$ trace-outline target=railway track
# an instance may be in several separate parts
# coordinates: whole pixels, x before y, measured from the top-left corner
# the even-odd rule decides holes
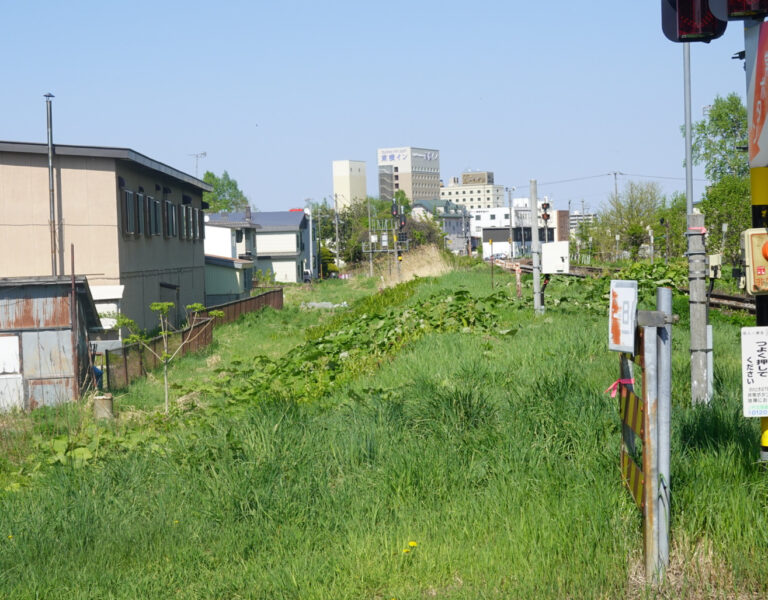
[[[746,311],[755,314],[755,301],[753,297],[742,295],[735,295],[718,292],[713,292],[709,297],[709,303],[710,307]],[[582,265],[571,265],[571,272],[559,275],[581,278],[584,278],[603,274],[607,269],[599,267],[593,267]],[[504,261],[496,260],[495,265],[507,271],[514,271],[514,261]],[[526,273],[531,273],[533,268],[530,260],[520,261],[521,270]],[[688,290],[684,288],[679,291],[687,294]]]

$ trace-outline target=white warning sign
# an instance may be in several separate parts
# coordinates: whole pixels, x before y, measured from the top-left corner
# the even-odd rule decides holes
[[[761,417],[768,416],[768,327],[763,326],[759,327],[746,327],[741,329],[742,369],[743,403],[743,416],[748,417]]]

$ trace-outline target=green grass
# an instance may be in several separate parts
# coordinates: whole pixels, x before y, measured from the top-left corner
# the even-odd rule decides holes
[[[529,300],[484,301],[497,322],[465,330],[432,329],[423,335],[401,332],[408,341],[349,377],[340,377],[319,401],[276,399],[267,391],[237,401],[209,384],[214,366],[231,371],[233,361],[248,362],[261,353],[277,358],[327,334],[360,326],[370,314],[402,313],[462,287],[479,299],[492,294],[487,270],[483,266],[402,287],[367,299],[361,292],[347,311],[301,311],[299,304],[319,291],[294,290],[285,310],[249,315],[216,330],[216,344],[204,355],[188,356],[174,365],[172,378],[204,390],[197,406],[178,407],[168,418],[148,410],[161,404],[153,380],[132,386],[120,400],[121,406],[144,408],[137,422],[153,436],[130,448],[110,441],[93,462],[48,467],[18,492],[0,494],[0,596],[12,598],[513,598],[641,598],[655,595],[635,581],[642,562],[642,531],[639,513],[619,481],[619,425],[616,402],[602,391],[618,376],[618,357],[606,350],[606,321],[570,283],[554,281],[548,289],[549,310],[534,320]],[[766,472],[756,463],[758,423],[740,416],[739,328],[726,321],[715,323],[716,348],[715,397],[711,408],[689,408],[686,329],[674,327],[672,454],[673,524],[671,581],[663,597],[764,597],[768,587],[768,517]],[[89,427],[88,417],[77,407],[34,414],[28,428],[44,437]],[[320,298],[342,300],[347,282],[333,282]],[[115,437],[137,435],[131,422],[113,424]],[[496,275],[504,291],[512,279]]]

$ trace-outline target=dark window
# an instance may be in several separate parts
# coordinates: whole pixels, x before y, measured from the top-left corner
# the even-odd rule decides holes
[[[135,222],[136,221],[135,214],[135,205],[133,192],[128,190],[123,190],[122,197],[123,219],[123,232],[126,234],[135,234]]]
[[[180,204],[178,207],[179,233],[179,239],[186,239],[187,235],[186,230],[186,207]]]
[[[146,216],[145,211],[145,199],[144,194],[140,193],[136,193],[136,222],[135,235],[141,235],[145,230],[145,220]]]
[[[205,239],[205,224],[204,217],[205,215],[203,210],[201,209],[199,212],[199,235],[200,239]]]

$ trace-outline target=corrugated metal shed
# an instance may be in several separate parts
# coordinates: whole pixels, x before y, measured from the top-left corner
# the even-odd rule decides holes
[[[0,278],[0,410],[22,409],[27,410],[44,405],[55,405],[78,398],[82,384],[89,370],[88,331],[101,327],[86,278],[76,278],[74,320],[72,308],[72,280],[67,278],[42,277],[38,278]]]

